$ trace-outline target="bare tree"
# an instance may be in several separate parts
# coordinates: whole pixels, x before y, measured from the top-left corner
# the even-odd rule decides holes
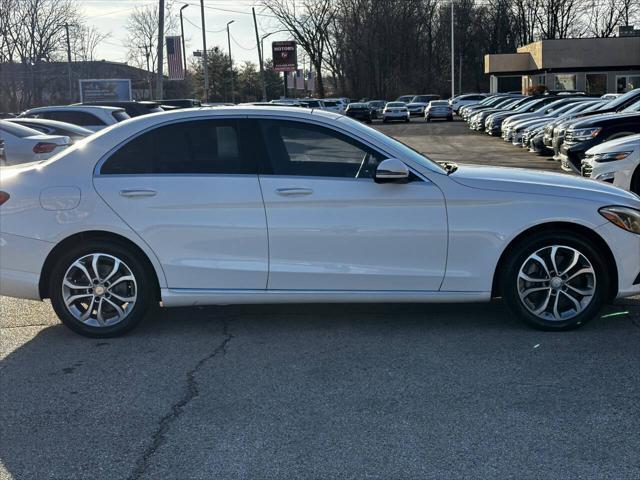
[[[319,96],[323,97],[325,93],[323,78],[323,65],[328,36],[329,27],[335,13],[334,0],[263,0],[263,5],[273,13],[301,47],[306,51],[317,76],[316,90]]]
[[[109,37],[110,33],[103,33],[94,26],[89,26],[81,24],[70,30],[71,34],[71,48],[74,57],[74,61],[94,61],[96,49],[102,41]]]
[[[588,5],[588,21],[587,30],[588,34],[597,37],[608,37],[613,36],[616,26],[621,25],[630,25],[640,12],[640,4],[635,0],[592,0]]]

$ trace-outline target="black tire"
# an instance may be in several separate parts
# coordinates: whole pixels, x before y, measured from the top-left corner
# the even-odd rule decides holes
[[[609,269],[603,260],[604,255],[587,239],[569,231],[542,232],[527,237],[517,244],[500,267],[499,285],[501,294],[508,309],[529,325],[535,328],[548,331],[561,331],[575,329],[587,323],[597,315],[608,300],[610,285]],[[540,250],[554,245],[559,245],[573,248],[581,253],[591,264],[595,273],[595,290],[590,301],[578,315],[562,320],[550,320],[542,318],[529,310],[522,301],[518,290],[520,270],[529,256]],[[558,291],[555,295],[562,296]]]
[[[630,186],[630,190],[638,195],[640,195],[640,166],[638,166],[635,171],[632,177]]]
[[[428,117],[424,117],[426,118],[426,122],[431,122],[431,121],[430,117],[426,116]]]
[[[113,240],[96,240],[87,242],[62,254],[56,261],[51,273],[49,281],[49,291],[51,302],[55,312],[63,323],[73,331],[84,336],[94,338],[108,338],[123,335],[137,326],[154,303],[156,295],[153,278],[155,274],[145,262],[141,260],[136,252],[131,252],[127,246]],[[121,321],[112,325],[102,326],[95,326],[89,325],[74,317],[65,304],[62,287],[65,274],[72,264],[77,260],[93,253],[100,253],[113,256],[122,261],[135,277],[137,296],[132,308]]]

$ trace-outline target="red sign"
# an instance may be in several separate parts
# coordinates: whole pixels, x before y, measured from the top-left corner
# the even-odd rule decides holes
[[[289,72],[297,70],[297,60],[296,41],[277,41],[272,43],[272,55],[274,70],[280,72]]]

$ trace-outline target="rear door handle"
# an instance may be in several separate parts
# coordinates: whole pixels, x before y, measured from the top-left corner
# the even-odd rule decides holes
[[[276,188],[276,193],[281,196],[298,196],[309,195],[313,193],[313,190],[308,188]]]
[[[121,190],[119,194],[123,197],[131,198],[146,197],[153,197],[158,193],[154,190],[144,189],[135,190],[137,189],[133,189],[131,190]]]

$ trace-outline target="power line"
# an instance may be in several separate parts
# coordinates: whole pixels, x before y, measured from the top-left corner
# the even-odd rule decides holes
[[[202,27],[191,21],[185,16],[184,15],[184,20],[193,26],[199,29],[200,30],[202,30]],[[224,28],[220,30],[206,30],[207,33],[221,33],[226,31],[226,28]]]

